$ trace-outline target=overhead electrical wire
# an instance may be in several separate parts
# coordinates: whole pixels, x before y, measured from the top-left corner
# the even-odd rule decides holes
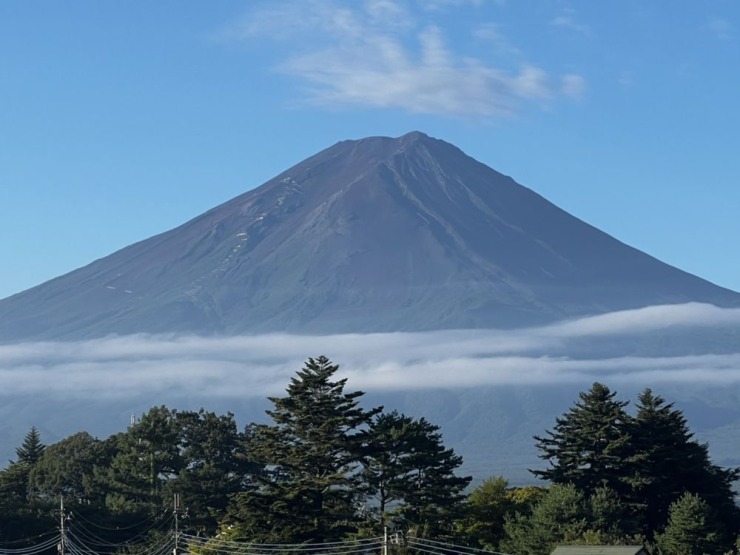
[[[59,543],[61,535],[57,533],[57,535],[41,543],[26,547],[20,548],[13,548],[9,549],[5,548],[0,548],[0,555],[34,555],[42,552]]]
[[[59,532],[50,533],[11,542],[15,544],[49,536],[46,540],[31,546],[15,548],[0,548],[0,555],[38,555],[63,541],[65,550],[70,555],[114,555],[124,548],[127,555],[168,555],[176,551],[177,544],[183,542],[190,548],[203,549],[212,554],[256,555],[291,554],[314,555],[322,554],[337,555],[351,555],[372,553],[384,546],[384,537],[375,537],[333,542],[311,543],[257,543],[246,541],[225,540],[220,538],[205,538],[185,533],[176,534],[172,529],[174,515],[164,512],[161,517],[143,520],[135,525],[118,528],[98,524],[80,515],[70,518],[63,539]],[[405,546],[411,551],[427,555],[508,555],[504,553],[411,536],[404,539]],[[102,537],[100,530],[118,533],[135,528],[149,522],[147,527],[120,541],[115,541]],[[151,536],[151,532],[161,532],[162,536],[153,540]],[[97,527],[96,531],[91,530],[87,525]]]
[[[126,530],[139,527],[150,521],[154,520],[155,521],[163,517],[171,517],[170,511],[164,510],[157,516],[153,518],[151,516],[147,517],[136,523],[124,526],[119,526],[113,527],[100,524],[93,521],[84,516],[82,513],[71,512],[69,515],[75,519],[80,519],[93,526],[100,529],[114,531]]]
[[[107,547],[118,547],[126,545],[142,543],[147,540],[150,532],[155,531],[163,531],[170,528],[174,519],[171,515],[166,519],[156,520],[152,521],[148,527],[143,530],[138,531],[135,535],[127,537],[119,541],[112,541],[91,530],[83,524],[72,519],[69,522],[68,530],[70,534],[77,534],[83,537],[89,542],[95,545]],[[106,529],[112,532],[119,532],[115,529]]]
[[[350,555],[375,551],[382,546],[382,538],[379,537],[338,542],[312,543],[266,544],[243,541],[241,542],[224,540],[217,538],[205,538],[183,534],[182,538],[192,547],[206,548],[209,552],[246,555],[268,555],[274,553],[298,553],[302,554],[323,553],[335,555]]]
[[[137,546],[131,546],[131,544],[114,545],[106,546],[115,548],[108,551],[93,548],[93,547],[74,534],[70,534],[66,539],[65,546],[72,555],[88,555],[93,554],[100,555],[108,553],[112,554],[120,552],[119,548],[125,545],[127,546],[126,555],[160,555],[171,552],[175,544],[174,537],[174,533],[170,533],[157,541],[150,544],[140,544]],[[140,549],[132,549],[132,547],[140,547]]]
[[[508,554],[476,548],[432,540],[425,538],[408,537],[406,540],[408,546],[419,551],[432,554],[443,555],[484,555],[488,554],[493,555],[508,555]]]
[[[46,532],[38,535],[20,539],[2,542],[2,546],[0,546],[0,549],[4,549],[3,545],[4,546],[15,544],[31,542],[33,540],[37,540],[46,536],[55,536],[57,539],[59,536],[59,530],[55,530],[50,532]],[[10,547],[6,549],[11,549]]]
[[[355,545],[360,544],[382,542],[382,537],[365,538],[335,542],[311,543],[257,543],[245,541],[225,540],[218,538],[205,538],[184,533],[180,536],[190,539],[206,541],[224,545],[244,546],[245,545],[256,545],[266,550],[297,549],[310,551],[313,550],[321,550],[330,549],[333,547],[341,547],[353,544]]]

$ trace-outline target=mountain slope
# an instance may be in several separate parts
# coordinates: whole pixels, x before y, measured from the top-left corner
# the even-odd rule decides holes
[[[323,333],[519,326],[646,305],[698,301],[724,306],[740,306],[740,295],[667,265],[612,238],[563,211],[530,190],[469,157],[452,145],[417,132],[396,139],[377,137],[339,143],[294,166],[268,182],[172,230],[130,246],[85,267],[0,301],[0,341],[89,337],[139,332],[246,333],[277,331]]]

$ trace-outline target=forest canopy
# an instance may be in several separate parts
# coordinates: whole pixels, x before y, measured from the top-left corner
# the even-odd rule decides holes
[[[183,538],[218,538],[262,544],[322,544],[379,537],[390,529],[400,549],[404,538],[425,538],[481,550],[545,555],[559,544],[640,544],[659,554],[735,553],[740,521],[733,490],[740,471],[713,465],[707,445],[696,441],[682,412],[648,388],[638,396],[633,414],[610,388],[596,382],[534,442],[544,465],[532,471],[534,485],[512,486],[491,467],[491,477],[470,489],[471,478],[460,474],[463,458],[444,445],[441,429],[424,418],[415,418],[381,407],[362,407],[363,392],[349,390],[336,364],[322,356],[309,359],[290,381],[283,396],[270,398],[269,423],[238,427],[234,415],[153,407],[123,432],[101,440],[81,431],[46,447],[36,427],[30,430],[16,451],[16,459],[0,472],[0,549],[39,545],[39,539],[59,528],[62,498],[70,535],[81,525],[101,543],[96,552],[116,553],[128,545],[126,537],[136,537],[139,543],[160,545],[174,523]]]

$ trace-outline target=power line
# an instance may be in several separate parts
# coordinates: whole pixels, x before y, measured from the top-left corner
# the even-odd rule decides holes
[[[0,548],[0,554],[5,555],[32,555],[43,552],[45,550],[59,543],[61,536],[60,534],[56,534],[55,536],[41,543],[23,548],[16,548],[12,549]]]

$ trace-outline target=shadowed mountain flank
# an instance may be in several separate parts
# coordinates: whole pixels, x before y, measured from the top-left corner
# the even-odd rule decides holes
[[[561,210],[531,190],[471,158],[452,145],[416,132],[397,138],[376,137],[341,142],[288,169],[266,183],[211,210],[177,228],[135,244],[60,277],[0,301],[0,341],[85,338],[110,334],[184,332],[202,334],[234,334],[279,331],[314,333],[429,330],[455,328],[517,327],[628,308],[693,301],[740,307],[740,295],[665,264],[617,240]]]

